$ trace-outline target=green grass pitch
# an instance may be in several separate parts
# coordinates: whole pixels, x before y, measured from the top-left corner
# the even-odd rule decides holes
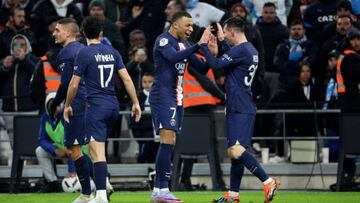
[[[360,192],[335,193],[333,192],[302,192],[279,191],[278,195],[275,198],[271,203],[360,203]],[[76,198],[78,194],[55,193],[41,194],[30,193],[26,194],[20,194],[16,195],[12,194],[0,194],[0,202],[3,203],[69,203]],[[111,203],[144,203],[149,202],[149,198],[150,192],[115,192],[111,198]],[[218,197],[223,194],[220,192],[176,192],[175,194],[185,202],[183,203],[210,203],[213,198]],[[241,193],[241,203],[263,203],[264,201],[262,192],[246,191]]]

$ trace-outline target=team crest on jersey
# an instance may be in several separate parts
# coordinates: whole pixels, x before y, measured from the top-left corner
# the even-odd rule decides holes
[[[164,38],[162,38],[159,42],[159,44],[161,47],[166,45],[167,43],[168,45],[168,39]]]
[[[173,117],[170,121],[170,125],[173,126],[177,125],[176,124],[176,121]]]

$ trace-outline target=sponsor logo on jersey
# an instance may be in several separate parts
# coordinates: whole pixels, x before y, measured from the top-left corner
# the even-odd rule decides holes
[[[258,63],[258,56],[257,55],[253,55],[253,61],[257,63]]]
[[[160,38],[159,45],[162,47],[168,44],[168,39],[164,38],[162,38],[161,40]]]
[[[229,61],[232,61],[232,59],[228,54],[224,54],[223,57],[223,59],[225,59]]]

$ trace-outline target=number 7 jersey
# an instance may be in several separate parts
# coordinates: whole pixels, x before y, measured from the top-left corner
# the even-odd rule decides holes
[[[75,62],[74,73],[76,75],[84,78],[87,94],[86,98],[88,104],[92,105],[105,107],[110,109],[111,108],[118,107],[118,103],[117,99],[115,95],[115,86],[114,82],[113,77],[117,73],[119,69],[125,68],[125,66],[120,55],[116,50],[111,47],[107,45],[101,44],[92,44],[88,46],[81,49],[78,54]]]

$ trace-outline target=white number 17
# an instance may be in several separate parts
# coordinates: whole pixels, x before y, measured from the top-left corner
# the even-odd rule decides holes
[[[111,80],[112,78],[114,66],[113,64],[108,64],[106,65],[98,65],[98,69],[100,70],[100,83],[102,88],[106,88]],[[109,73],[108,77],[104,83],[104,69],[110,69],[110,73]]]

